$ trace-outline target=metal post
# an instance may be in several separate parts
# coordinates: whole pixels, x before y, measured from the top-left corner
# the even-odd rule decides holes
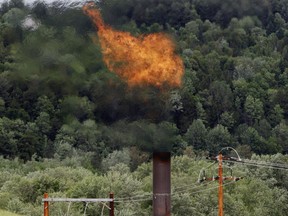
[[[109,198],[113,200],[109,202],[110,212],[109,216],[110,214],[110,216],[114,216],[114,193],[111,192],[109,195]]]
[[[219,154],[218,159],[219,166],[218,173],[219,180],[218,197],[218,216],[222,216],[224,215],[223,210],[223,173],[222,158],[222,154]]]
[[[171,153],[169,152],[154,152],[153,155],[153,216],[170,216],[171,214]]]
[[[44,201],[44,216],[49,216],[49,202],[48,201]],[[44,193],[44,199],[47,199],[48,197],[48,193]]]

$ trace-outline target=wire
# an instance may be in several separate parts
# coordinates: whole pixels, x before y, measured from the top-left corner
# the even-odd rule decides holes
[[[189,190],[194,189],[205,186],[210,184],[212,182],[206,182],[202,184],[200,184],[197,186],[192,185],[194,186],[189,185],[191,186],[182,186],[181,189],[183,190],[178,190],[181,188],[176,188],[174,189],[176,193],[183,192]]]
[[[212,190],[217,188],[220,186],[214,186],[216,187],[207,188],[205,189],[192,192],[190,193],[192,194],[199,193],[200,192]],[[230,184],[234,184],[237,182],[234,181],[232,181],[228,183],[224,183],[223,186],[230,185]],[[173,193],[176,194],[178,193]]]
[[[216,162],[218,161],[213,161],[215,162],[209,165],[205,168],[203,169],[205,170],[218,163]]]
[[[122,200],[126,200],[137,199],[149,196],[152,196],[152,193],[148,193],[150,194],[138,195],[139,196],[125,197],[116,198],[113,200],[120,200],[118,201]]]
[[[276,169],[281,170],[288,171],[288,167],[282,166],[284,167],[278,166],[274,166],[267,164],[254,163],[242,161],[229,161],[229,162],[245,165],[250,166],[254,166],[264,168]]]
[[[143,199],[145,198],[141,199],[130,199],[132,198],[125,200],[117,200],[113,201],[116,203],[129,202],[136,202],[151,201],[152,200],[152,196],[149,198]]]
[[[284,166],[287,167],[284,163],[280,163],[270,162],[258,160],[253,160],[245,159],[242,161],[251,162],[258,163],[259,162],[263,162],[267,164],[280,166]]]
[[[148,201],[152,201],[152,196],[148,198],[139,199],[135,199],[132,197],[127,197],[126,200],[117,200],[113,201],[116,203],[131,202],[139,202]],[[172,197],[176,195],[180,194],[184,192],[186,192],[192,189],[199,188],[199,186],[195,186],[197,187],[186,187],[186,190],[184,191],[178,191],[171,193],[171,197]],[[188,193],[193,194],[199,193],[205,191],[213,190],[218,188],[219,187],[218,185],[213,187],[203,189],[201,190],[193,191]],[[222,186],[226,186],[231,184],[235,184],[237,182],[233,181],[231,182],[222,184],[224,185]],[[201,184],[201,186],[204,186],[209,184],[211,183],[206,183],[208,184]]]
[[[118,202],[125,201],[146,200],[149,198],[147,197],[152,197],[153,193],[148,193],[150,194],[138,195],[139,196],[125,197],[115,198],[114,200]],[[210,182],[206,182],[208,183],[205,183],[197,185],[195,184],[191,186],[192,185],[187,185],[172,189],[175,190],[173,191],[180,192],[188,190],[194,189],[205,186],[209,184],[210,184]]]
[[[257,163],[261,162],[263,164],[271,165],[275,166],[288,167],[288,166],[284,165],[286,164],[280,163],[273,163],[264,161],[254,160],[249,160],[245,159],[243,160],[242,161],[242,162]]]
[[[235,160],[225,159],[227,160],[223,160],[223,162],[243,164],[247,165],[263,167],[274,169],[284,170],[288,170],[288,166],[284,165],[286,164],[276,163],[269,163],[262,161],[248,160],[244,160],[246,159],[239,161],[241,160]]]

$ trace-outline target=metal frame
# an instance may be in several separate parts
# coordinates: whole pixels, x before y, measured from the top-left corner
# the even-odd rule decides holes
[[[44,216],[49,216],[49,202],[69,202],[71,205],[71,202],[85,202],[86,204],[85,211],[84,215],[85,215],[87,207],[87,204],[90,203],[95,202],[93,203],[99,202],[103,204],[102,215],[103,215],[104,206],[105,208],[106,206],[109,210],[109,216],[114,216],[114,195],[115,194],[111,193],[109,195],[110,198],[50,198],[48,197],[48,193],[45,193],[42,202],[44,202]],[[109,206],[105,204],[105,203],[109,202]]]

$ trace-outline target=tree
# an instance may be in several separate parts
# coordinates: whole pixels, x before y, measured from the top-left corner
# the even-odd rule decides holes
[[[35,17],[41,20],[45,20],[45,18],[47,18],[49,13],[48,11],[48,7],[46,3],[43,1],[37,1],[36,3],[36,0],[33,4],[33,6],[31,10],[32,14],[33,13]]]
[[[108,155],[107,157],[102,160],[102,167],[105,171],[110,169],[114,166],[120,163],[122,163],[128,166],[130,165],[131,159],[129,153],[129,149],[126,148],[120,151],[116,150],[109,154]]]
[[[193,20],[186,23],[185,26],[186,27],[180,27],[179,32],[179,39],[181,39],[185,44],[185,48],[187,48],[192,49],[198,47],[196,46],[200,44],[199,38],[200,34],[200,30],[203,24],[201,20],[199,19],[195,20]]]
[[[227,128],[221,125],[217,125],[217,126],[210,130],[207,135],[207,149],[212,153],[218,153],[222,148],[227,147],[232,147],[234,146],[234,142],[232,137]]]
[[[265,119],[261,119],[259,122],[255,123],[255,126],[254,126],[257,131],[258,131],[259,135],[266,139],[267,139],[271,136],[271,132],[272,128],[269,122]]]
[[[195,119],[189,127],[184,137],[189,146],[193,146],[196,150],[200,149],[204,150],[207,148],[207,144],[206,137],[208,132],[202,120],[201,119],[197,119],[196,121]]]
[[[80,121],[83,121],[89,119],[93,119],[93,116],[94,104],[86,97],[69,96],[71,97],[65,97],[61,105],[61,109],[60,111],[63,117],[74,117]]]
[[[8,11],[8,12],[3,15],[3,19],[4,21],[8,26],[13,28],[20,27],[25,16],[26,15],[24,11],[18,8],[13,8]]]
[[[244,29],[238,25],[239,20],[236,18],[232,18],[228,28],[227,29],[227,36],[228,40],[227,40],[230,45],[231,48],[232,46],[233,54],[235,55],[239,55],[243,49],[247,48],[249,45],[249,41],[248,36]]]
[[[1,96],[0,98],[0,117],[4,117],[3,116],[5,109],[5,102],[2,98]]]
[[[230,111],[232,107],[233,101],[233,95],[230,87],[226,82],[222,81],[215,81],[210,85],[208,102],[210,107],[210,111],[209,113],[211,117],[210,122],[214,124],[215,124],[219,123],[220,117],[221,114],[226,111]]]
[[[45,112],[40,112],[39,116],[36,118],[35,122],[39,129],[42,134],[49,135],[49,131],[50,132],[52,128],[51,119],[49,114]]]
[[[283,152],[286,153],[288,152],[288,126],[283,122],[282,122],[274,128],[272,132],[274,137],[276,138],[276,141],[279,146],[281,146]]]
[[[282,108],[284,112],[283,112],[285,120],[288,116],[288,97],[287,99],[286,95],[288,88],[288,86],[286,86],[284,87],[279,89],[276,95],[275,102],[275,104],[279,104],[281,108]]]
[[[260,100],[249,95],[248,95],[245,102],[244,107],[247,117],[247,121],[249,124],[253,124],[255,122],[259,121],[262,117],[264,115],[263,104]]]
[[[45,95],[41,96],[37,99],[36,109],[35,107],[36,110],[35,110],[38,115],[42,112],[44,112],[52,116],[54,115],[56,111],[54,106],[53,103],[52,103],[50,98],[49,98]]]
[[[222,113],[220,117],[219,124],[223,125],[223,126],[228,128],[230,130],[234,127],[235,123],[235,119],[233,113],[227,112],[223,112],[225,113]]]
[[[241,145],[246,145],[250,146],[252,151],[258,154],[263,154],[276,153],[278,150],[279,152],[279,145],[271,140],[273,139],[266,140],[261,136],[259,134],[255,128],[243,125],[242,125],[238,127],[237,137],[238,141]]]
[[[255,76],[254,66],[253,61],[251,58],[243,57],[238,57],[236,60],[235,65],[235,69],[233,73],[234,78],[235,80],[242,79],[248,80]]]
[[[145,151],[158,152],[164,152],[171,151],[173,146],[178,141],[182,140],[177,138],[179,138],[179,132],[177,128],[173,123],[165,121],[159,123],[159,124],[155,123],[151,123],[147,121],[135,121],[127,124],[125,129],[119,127],[121,133],[129,137],[131,141],[141,149]],[[129,144],[129,139],[128,142]]]
[[[5,157],[15,157],[17,154],[17,141],[15,138],[13,131],[10,131],[7,127],[7,122],[9,125],[10,121],[10,120],[6,118],[0,118],[0,129],[1,127],[0,134],[1,140],[0,149],[0,153]]]
[[[36,154],[41,157],[43,156],[43,146],[39,142],[38,137],[37,137],[33,134],[23,134],[23,135],[19,140],[17,146],[17,154],[19,157],[19,158],[24,160],[25,161],[31,160],[33,154],[37,153]]]
[[[120,28],[126,23],[130,20],[134,20],[139,27],[148,26],[148,27],[156,23],[165,28],[169,29],[170,27],[177,28],[185,25],[186,23],[199,17],[196,11],[194,6],[191,2],[186,0],[182,0],[177,2],[170,0],[151,1],[137,0],[136,3],[130,0],[122,1],[109,0],[107,1],[101,1],[97,2],[99,7],[102,9],[104,18],[107,23],[111,24]]]

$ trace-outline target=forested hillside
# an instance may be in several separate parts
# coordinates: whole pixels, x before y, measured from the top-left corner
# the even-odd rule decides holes
[[[260,160],[287,163],[288,143],[288,0],[224,0],[105,0],[95,1],[106,23],[115,29],[127,32],[136,37],[158,32],[166,33],[176,44],[176,52],[184,61],[185,71],[181,87],[163,93],[159,89],[149,86],[129,89],[126,82],[110,71],[104,63],[96,28],[82,10],[82,4],[56,1],[51,5],[39,0],[30,5],[25,5],[22,0],[9,0],[1,4],[0,11],[0,149],[1,160],[0,171],[0,208],[7,209],[27,215],[40,215],[39,197],[47,190],[60,196],[89,197],[106,196],[111,188],[121,197],[150,193],[151,189],[148,164],[153,149],[169,150],[179,163],[179,167],[175,166],[174,181],[186,185],[197,179],[198,171],[209,163],[198,159],[217,152],[224,147],[234,147],[243,158],[256,157]],[[287,202],[287,171],[276,173],[272,170],[251,169],[240,167],[240,174],[252,177],[230,188],[228,215],[285,215],[288,209],[282,204]],[[194,197],[184,193],[174,197],[173,215],[184,215],[185,210],[191,215],[214,215],[217,207],[216,192],[210,192]],[[119,215],[134,215],[138,208],[142,208],[145,216],[151,211],[151,202],[119,204]],[[249,190],[259,190],[262,203],[257,201],[258,197],[250,197]],[[120,189],[128,184],[121,180],[123,172],[131,182],[131,188]],[[32,213],[16,208],[28,204],[36,211]],[[58,171],[64,175],[59,181],[47,178],[57,176]],[[90,191],[91,182],[104,186]],[[109,180],[119,178],[119,182],[109,186]],[[29,187],[36,187],[37,193],[29,194]],[[78,188],[69,182],[71,175],[77,183]],[[184,208],[185,204],[195,203],[188,209]],[[268,206],[279,211],[275,213]]]
[[[118,161],[117,165],[106,164],[105,174],[91,172],[91,170],[83,168],[84,164],[80,157],[67,158],[63,160],[57,159],[46,159],[42,162],[30,161],[24,164],[16,160],[0,159],[0,208],[28,216],[43,216],[43,205],[41,201],[44,193],[48,191],[50,197],[89,198],[108,198],[110,190],[115,193],[115,216],[131,216],[136,215],[147,216],[152,215],[152,163],[143,163],[132,173],[129,168],[129,157],[122,152],[117,153],[127,160],[125,161],[113,156],[114,161]],[[230,176],[230,168],[233,168],[233,175],[245,178],[238,181],[224,181],[224,215],[254,216],[258,215],[269,216],[287,216],[288,188],[287,178],[288,174],[287,170],[280,170],[259,166],[234,165],[225,171],[225,175]],[[218,211],[218,182],[205,182],[201,184],[197,182],[200,171],[205,168],[207,176],[217,175],[216,167],[210,162],[198,159],[194,155],[189,154],[172,158],[172,193],[171,197],[172,215],[182,216],[187,215],[216,216]],[[85,211],[86,203],[61,203],[53,202],[50,207],[50,215],[67,215],[83,216]],[[253,156],[254,160],[263,165],[269,163],[288,163],[288,157],[278,154],[273,156]],[[86,215],[93,216],[101,216],[103,205],[99,203],[90,203],[86,209]],[[109,215],[108,209],[104,207],[104,215]]]

